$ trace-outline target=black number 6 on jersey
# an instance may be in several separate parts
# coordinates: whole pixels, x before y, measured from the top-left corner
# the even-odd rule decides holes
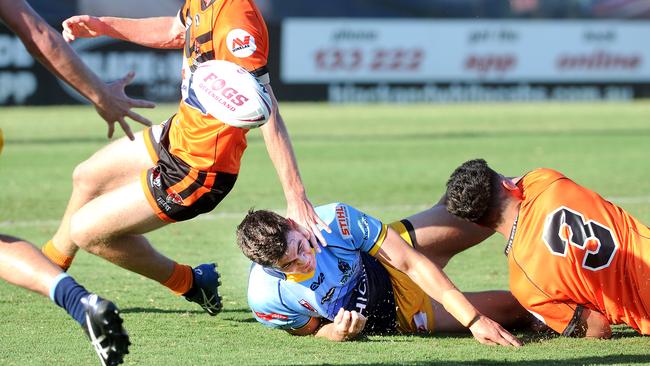
[[[600,270],[609,266],[619,246],[614,237],[610,229],[599,223],[593,220],[585,221],[583,215],[566,207],[562,206],[547,216],[545,220],[545,224],[543,234],[543,240],[551,252],[555,255],[562,256],[566,256],[567,252],[567,245],[570,244],[587,252],[583,260],[582,267],[594,271]]]

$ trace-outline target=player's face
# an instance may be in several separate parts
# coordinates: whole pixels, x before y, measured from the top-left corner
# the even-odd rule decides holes
[[[298,273],[305,274],[314,271],[316,266],[315,254],[311,247],[307,237],[297,230],[291,230],[287,235],[287,250],[283,257],[276,263],[276,267],[285,273]]]

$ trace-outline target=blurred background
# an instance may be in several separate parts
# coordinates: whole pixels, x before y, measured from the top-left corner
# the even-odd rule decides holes
[[[317,1],[293,0],[256,0],[268,24],[271,44],[269,60],[274,90],[280,100],[305,101],[328,101],[332,103],[408,103],[412,102],[441,103],[488,101],[565,101],[630,100],[650,97],[650,0],[339,0]],[[78,40],[72,44],[85,62],[105,80],[115,80],[131,70],[136,71],[136,79],[128,93],[159,102],[177,102],[179,94],[181,56],[179,52],[147,49],[110,39]],[[74,91],[59,82],[30,57],[16,37],[0,24],[0,105],[70,104],[84,102]],[[56,29],[70,15],[81,14],[139,17],[175,15],[183,2],[179,0],[137,0],[114,0],[110,1],[72,0],[63,1],[31,0],[30,4]]]

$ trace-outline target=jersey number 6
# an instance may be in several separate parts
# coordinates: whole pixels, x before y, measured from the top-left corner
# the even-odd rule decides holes
[[[582,263],[583,268],[595,271],[605,268],[609,266],[614,256],[619,245],[616,241],[610,229],[595,221],[591,220],[586,222],[582,214],[572,210],[563,206],[557,209],[546,217],[543,235],[543,239],[546,245],[553,254],[565,257],[567,253],[567,245],[570,244],[576,247],[587,251]]]

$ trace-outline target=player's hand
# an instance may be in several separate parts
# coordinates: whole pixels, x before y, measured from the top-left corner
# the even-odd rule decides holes
[[[319,241],[323,246],[327,246],[327,243],[320,230],[319,226],[329,233],[331,233],[331,229],[329,227],[316,213],[311,202],[306,198],[292,203],[288,202],[287,212],[287,216],[295,221],[298,225],[298,230],[309,239],[310,244],[315,251],[320,252],[321,250],[318,244]]]
[[[480,315],[478,320],[472,324],[469,328],[473,335],[480,343],[490,345],[499,345],[520,347],[523,343],[515,337],[497,323],[484,315]]]
[[[90,38],[102,35],[101,29],[104,24],[96,17],[85,15],[78,15],[66,19],[62,24],[63,29],[62,34],[63,38],[68,42],[71,42],[78,38]]]
[[[134,99],[130,98],[125,94],[124,89],[133,79],[135,74],[130,71],[124,78],[108,84],[105,89],[105,93],[95,105],[97,112],[108,123],[108,138],[112,138],[115,128],[114,124],[118,123],[130,140],[134,140],[134,136],[130,127],[126,122],[125,117],[129,117],[133,120],[146,126],[151,126],[151,121],[135,112],[131,111],[132,108],[154,108],[155,104],[146,100]]]
[[[335,329],[336,336],[341,340],[348,340],[354,338],[364,329],[366,322],[366,317],[353,310],[353,311],[344,310],[342,307],[337,314],[333,322]]]

